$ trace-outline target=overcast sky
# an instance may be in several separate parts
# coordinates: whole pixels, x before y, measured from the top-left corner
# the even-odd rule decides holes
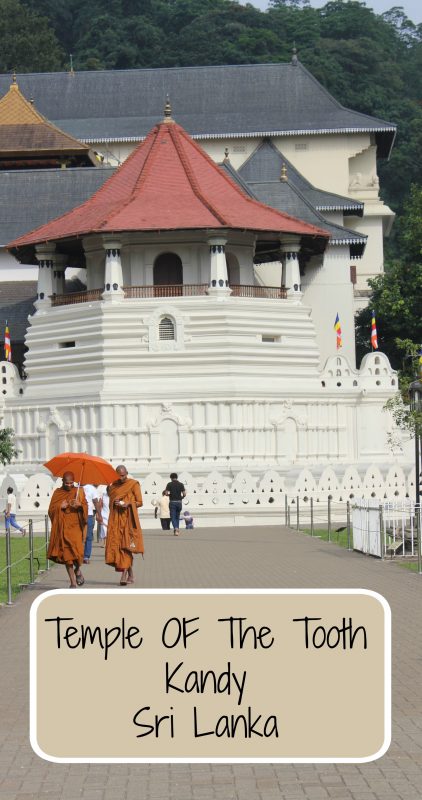
[[[396,0],[396,2],[393,0],[367,0],[366,5],[377,13],[382,13],[395,6],[402,7],[407,17],[416,24],[422,23],[422,5],[421,0]],[[268,0],[238,0],[244,5],[248,2],[264,11],[269,5]],[[314,8],[321,7],[326,4],[326,0],[311,0],[311,4]]]

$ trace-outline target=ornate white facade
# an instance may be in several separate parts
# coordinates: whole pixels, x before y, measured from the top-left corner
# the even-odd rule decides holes
[[[10,472],[33,477],[29,490],[20,491],[24,509],[38,501],[41,510],[48,500],[47,484],[34,501],[34,491],[42,464],[60,451],[87,451],[125,465],[141,481],[149,497],[159,494],[170,472],[176,470],[188,484],[190,506],[204,514],[254,520],[258,513],[273,521],[284,504],[284,494],[345,499],[375,493],[377,497],[411,491],[410,454],[391,452],[388,440],[393,424],[383,405],[397,389],[397,376],[382,353],[368,354],[357,371],[344,355],[332,355],[321,371],[314,322],[300,292],[276,300],[260,289],[261,297],[238,296],[241,287],[221,287],[210,293],[215,254],[197,243],[188,279],[202,275],[204,293],[172,297],[142,297],[143,289],[121,291],[124,270],[140,276],[154,249],[145,244],[143,258],[135,257],[140,245],[117,250],[118,241],[102,255],[104,274],[111,292],[90,289],[83,301],[65,304],[66,294],[53,307],[47,293],[54,274],[53,266],[42,266],[39,288],[45,290],[28,330],[27,381],[21,381],[14,365],[2,362],[3,397],[3,424],[15,429],[19,456]],[[254,268],[243,260],[244,279],[250,283]],[[98,251],[91,246],[92,263],[99,269]]]

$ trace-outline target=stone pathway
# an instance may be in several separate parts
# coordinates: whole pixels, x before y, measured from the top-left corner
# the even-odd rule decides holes
[[[422,577],[401,568],[389,560],[382,562],[280,527],[206,528],[184,533],[178,538],[157,530],[145,532],[146,558],[136,564],[136,587],[326,588],[347,587],[372,589],[384,595],[391,605],[393,622],[393,740],[388,753],[378,761],[362,765],[298,764],[288,765],[266,764],[166,764],[150,765],[54,764],[40,759],[31,749],[28,737],[28,643],[29,609],[34,598],[43,590],[68,587],[64,568],[56,566],[42,576],[37,584],[20,595],[13,606],[0,608],[0,664],[1,686],[0,743],[0,800],[218,800],[374,800],[420,800],[422,793]],[[118,576],[103,564],[103,550],[95,544],[91,564],[85,567],[88,589],[117,586]],[[83,694],[85,687],[80,687],[79,703],[72,706],[83,716]],[[65,714],[65,708],[57,706],[57,714]]]

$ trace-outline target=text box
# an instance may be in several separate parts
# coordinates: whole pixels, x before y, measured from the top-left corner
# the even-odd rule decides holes
[[[391,733],[391,614],[386,600],[374,592],[359,590],[90,590],[45,592],[31,607],[31,745],[37,754],[51,761],[130,762],[175,761],[240,762],[362,762],[381,757],[389,746]]]

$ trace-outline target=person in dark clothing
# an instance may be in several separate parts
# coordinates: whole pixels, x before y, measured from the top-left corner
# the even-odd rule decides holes
[[[180,527],[180,515],[182,507],[182,500],[186,495],[185,487],[178,479],[177,473],[172,473],[170,476],[170,481],[166,487],[166,493],[169,497],[170,515],[171,521],[174,531],[174,535],[178,536],[180,532],[179,525]]]

